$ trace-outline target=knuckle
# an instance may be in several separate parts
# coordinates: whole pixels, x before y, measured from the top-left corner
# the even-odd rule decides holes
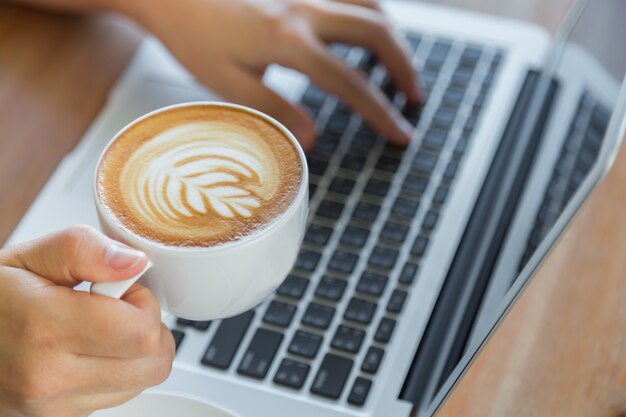
[[[37,404],[45,403],[55,398],[59,392],[58,379],[53,376],[46,365],[37,360],[29,360],[27,363],[22,365],[20,370],[16,379],[15,390],[18,398],[24,408],[31,408],[35,409]]]
[[[163,347],[165,348],[160,349],[156,357],[154,368],[153,383],[156,385],[161,383],[165,381],[170,374],[172,369],[173,359],[172,351],[167,347]]]
[[[17,340],[21,345],[26,346],[30,349],[35,348],[39,351],[48,351],[54,348],[57,344],[57,338],[54,334],[53,326],[50,327],[49,320],[39,314],[29,314],[21,319],[21,323],[19,333],[17,333]]]
[[[156,325],[154,320],[145,320],[136,332],[135,332],[133,340],[134,340],[133,345],[136,351],[143,356],[148,356],[159,350],[160,340],[160,325]]]
[[[84,241],[89,237],[97,233],[93,227],[86,225],[74,225],[61,232],[61,237],[62,243],[67,254],[71,257],[75,257],[79,255]]]

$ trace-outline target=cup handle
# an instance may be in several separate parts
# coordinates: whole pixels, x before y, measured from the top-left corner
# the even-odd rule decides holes
[[[90,293],[102,295],[118,299],[120,299],[131,286],[153,265],[149,260],[143,270],[135,276],[129,279],[121,281],[105,282],[93,282],[90,288]]]

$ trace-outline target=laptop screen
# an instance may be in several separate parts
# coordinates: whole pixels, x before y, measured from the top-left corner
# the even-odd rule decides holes
[[[436,410],[473,359],[499,321],[517,298],[534,271],[587,195],[608,167],[623,135],[624,101],[626,97],[626,88],[619,89],[626,73],[626,51],[621,43],[626,39],[626,26],[622,23],[626,12],[626,2],[619,0],[583,0],[574,3],[554,35],[553,44],[545,58],[545,65],[538,73],[530,107],[535,111],[526,111],[523,124],[530,128],[521,130],[515,140],[529,142],[527,160],[517,172],[517,199],[504,224],[503,237],[497,243],[497,252],[487,270],[483,284],[472,293],[474,301],[463,313],[471,319],[466,332],[456,340],[457,353],[449,356],[443,372],[430,385],[432,396],[422,402],[421,415],[431,415]]]

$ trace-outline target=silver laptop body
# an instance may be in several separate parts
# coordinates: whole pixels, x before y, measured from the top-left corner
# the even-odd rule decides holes
[[[310,85],[305,77],[283,68],[271,68],[265,81],[284,95],[307,106],[316,117],[320,138],[308,161],[311,175],[311,224],[293,272],[276,294],[257,308],[234,318],[210,323],[166,318],[179,344],[171,378],[154,390],[183,393],[211,401],[241,416],[409,416],[414,408],[428,416],[435,410],[578,207],[610,165],[623,134],[625,94],[617,95],[625,68],[619,59],[609,71],[584,43],[563,45],[572,29],[590,12],[624,5],[618,1],[582,1],[575,4],[554,42],[546,30],[531,24],[430,5],[394,0],[383,4],[400,31],[406,33],[429,96],[421,111],[405,105],[403,97],[391,88],[386,73],[364,49],[333,45],[334,52],[370,75],[417,126],[413,141],[406,151],[389,146],[337,100]],[[215,99],[155,39],[146,38],[101,112],[76,149],[66,156],[8,241],[11,245],[76,223],[98,225],[90,190],[96,161],[104,145],[122,126],[148,111],[177,102]]]

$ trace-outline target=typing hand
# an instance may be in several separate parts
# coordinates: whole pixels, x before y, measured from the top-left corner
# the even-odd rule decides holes
[[[157,3],[144,0],[138,2],[125,2],[134,10],[124,10],[158,36],[185,65],[204,83],[227,100],[251,106],[267,113],[284,123],[297,137],[305,149],[312,147],[315,136],[313,122],[304,110],[291,104],[262,84],[262,75],[269,64],[276,63],[305,73],[320,87],[339,96],[375,128],[396,144],[406,144],[410,138],[412,127],[390,103],[383,93],[369,83],[359,70],[351,69],[329,51],[326,45],[332,41],[358,45],[371,49],[387,68],[397,87],[412,101],[420,101],[420,92],[402,40],[396,36],[374,0],[164,0]]]
[[[140,272],[147,262],[145,255],[120,245],[87,226],[76,226],[31,242],[0,251],[0,413],[3,417],[44,416],[66,417],[85,416],[97,409],[110,407],[125,402],[146,388],[162,382],[170,372],[175,348],[171,334],[161,322],[159,305],[150,291],[139,285],[134,286],[119,300],[72,290],[81,280],[104,281],[127,279]]]

